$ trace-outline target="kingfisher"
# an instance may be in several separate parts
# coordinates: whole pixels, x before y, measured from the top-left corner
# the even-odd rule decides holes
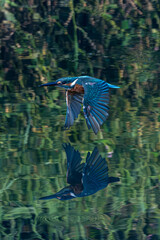
[[[98,151],[97,147],[95,147],[91,155],[88,151],[87,157],[85,163],[81,163],[82,158],[81,157],[79,151],[74,149],[70,144],[64,144],[63,146],[66,153],[67,161],[67,183],[71,185],[65,187],[61,190],[55,194],[48,196],[40,198],[40,200],[46,200],[56,198],[60,200],[69,200],[74,198],[87,196],[91,195],[104,188],[110,183],[114,182],[118,182],[120,179],[117,177],[109,177],[108,174],[108,167],[105,158],[102,158]]]
[[[65,128],[69,128],[73,125],[75,118],[76,120],[81,110],[81,106],[83,103],[83,109],[88,128],[92,128],[95,134],[97,134],[101,126],[107,118],[108,114],[109,106],[108,107],[109,101],[109,88],[119,88],[119,87],[108,83],[100,79],[88,76],[81,76],[77,77],[67,77],[58,79],[56,82],[52,82],[40,85],[40,86],[57,86],[66,89],[66,100],[67,108],[65,124]]]

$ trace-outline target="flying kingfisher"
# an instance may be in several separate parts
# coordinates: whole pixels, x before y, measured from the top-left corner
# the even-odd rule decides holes
[[[59,78],[56,82],[52,82],[40,85],[41,86],[58,86],[66,90],[66,98],[67,110],[65,123],[65,127],[68,128],[73,125],[74,121],[78,116],[80,112],[81,108],[81,104],[83,103],[83,109],[87,124],[88,128],[92,128],[95,134],[97,134],[99,130],[101,125],[103,124],[106,119],[108,115],[109,93],[109,88],[119,88],[118,86],[112,85],[100,79],[95,78],[88,76],[82,76],[78,77],[73,77]]]
[[[71,185],[65,187],[61,190],[55,194],[48,196],[40,198],[40,200],[46,200],[56,198],[60,200],[67,200],[79,197],[89,196],[106,187],[109,183],[116,182],[120,180],[118,177],[109,177],[108,174],[108,170],[107,163],[105,159],[106,158],[102,158],[98,151],[97,147],[95,147],[91,155],[88,151],[86,162],[87,163],[81,163],[82,158],[81,157],[79,151],[77,151],[69,144],[64,144],[63,146],[65,150],[67,158],[67,183]]]

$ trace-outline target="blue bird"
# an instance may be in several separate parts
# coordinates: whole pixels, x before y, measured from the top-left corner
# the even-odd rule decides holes
[[[58,86],[66,90],[66,98],[67,110],[65,123],[65,127],[68,128],[73,125],[74,121],[78,116],[80,112],[81,108],[81,104],[83,103],[83,109],[88,128],[92,128],[95,134],[97,134],[101,126],[107,118],[108,114],[109,94],[109,88],[119,88],[118,86],[112,85],[102,80],[88,76],[82,76],[78,77],[73,77],[59,78],[56,82],[52,82],[40,85],[41,86]]]
[[[105,159],[106,158],[102,158],[98,151],[98,150],[95,146],[94,151],[90,155],[89,151],[86,159],[86,163],[81,163],[82,158],[81,157],[79,151],[77,151],[69,144],[64,144],[63,146],[65,150],[67,158],[67,183],[71,185],[65,187],[61,190],[55,194],[48,196],[40,198],[40,200],[46,200],[56,198],[60,200],[67,200],[79,197],[89,196],[106,187],[109,183],[116,182],[120,180],[118,177],[109,177],[108,174],[108,170],[107,163]]]

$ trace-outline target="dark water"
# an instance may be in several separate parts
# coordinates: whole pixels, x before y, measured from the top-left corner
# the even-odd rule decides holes
[[[43,239],[100,239],[155,240],[160,239],[160,123],[160,46],[160,8],[159,1],[85,1],[18,1],[1,1],[0,6],[0,49],[1,53],[0,82],[0,239],[32,239],[36,240]],[[37,86],[62,77],[88,75],[97,77],[122,88],[110,90],[110,105],[109,116],[97,136],[92,131],[88,129],[82,112],[74,125],[70,130],[64,131],[64,126],[66,110],[65,91],[58,89],[42,89]],[[106,188],[91,196],[63,202],[56,199],[48,201],[38,201],[40,197],[55,193],[66,185],[66,156],[61,144],[70,142],[79,151],[85,160],[88,151],[92,152],[96,145],[102,156],[106,158],[110,175],[120,178],[120,182],[111,184]]]

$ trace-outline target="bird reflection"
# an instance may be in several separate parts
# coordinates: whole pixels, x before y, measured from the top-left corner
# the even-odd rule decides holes
[[[107,118],[108,114],[109,106],[108,108],[109,100],[109,88],[119,88],[118,86],[112,85],[100,79],[95,78],[88,76],[81,76],[79,77],[68,77],[59,79],[55,82],[51,82],[46,84],[39,85],[42,86],[58,86],[66,90],[66,98],[67,110],[65,123],[65,127],[68,128],[73,125],[74,121],[78,116],[80,112],[81,108],[81,104],[83,103],[83,107],[84,113],[88,128],[92,128],[95,134],[97,134],[101,126]]]
[[[56,198],[60,200],[67,200],[72,199],[78,197],[82,197],[91,195],[104,188],[110,183],[119,181],[120,179],[117,177],[109,177],[108,174],[108,170],[107,163],[105,159],[106,158],[102,158],[98,151],[97,147],[95,147],[91,155],[88,151],[87,157],[85,163],[81,163],[82,158],[81,157],[79,151],[75,150],[70,144],[64,144],[63,146],[65,150],[67,158],[67,183],[71,185],[67,186],[55,194],[48,196],[40,198],[40,200],[45,200],[49,199]]]

